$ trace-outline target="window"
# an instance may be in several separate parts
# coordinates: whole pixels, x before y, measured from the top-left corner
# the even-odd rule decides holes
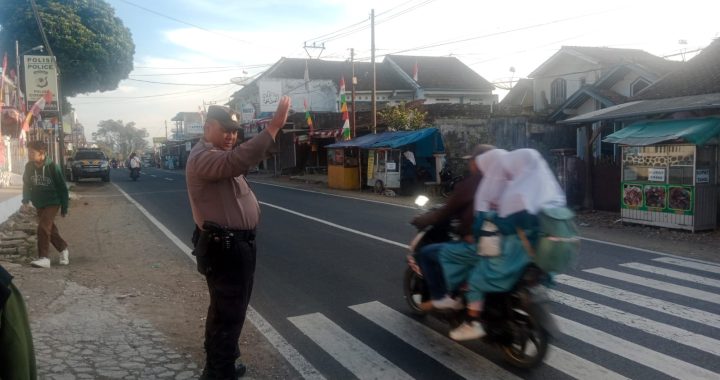
[[[566,83],[565,79],[561,78],[557,78],[552,82],[551,87],[551,104],[555,106],[562,104],[566,98]]]
[[[649,81],[648,81],[643,78],[640,78],[631,84],[631,96],[634,96],[650,85]]]

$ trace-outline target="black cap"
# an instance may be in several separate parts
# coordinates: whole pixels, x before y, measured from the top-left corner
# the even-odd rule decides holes
[[[223,106],[216,105],[212,105],[208,107],[207,116],[206,114],[207,119],[213,119],[219,122],[220,125],[225,129],[240,129],[239,119],[237,113],[227,107]]]

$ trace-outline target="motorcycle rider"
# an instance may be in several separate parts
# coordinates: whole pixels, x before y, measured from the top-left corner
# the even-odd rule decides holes
[[[141,161],[140,159],[135,152],[134,152],[130,154],[129,159],[130,176],[132,179],[133,175],[138,176],[141,169]]]
[[[434,309],[462,309],[464,306],[462,302],[453,298],[448,294],[455,288],[447,288],[444,274],[439,259],[440,251],[463,252],[468,252],[474,255],[475,251],[474,238],[472,234],[472,226],[474,214],[473,204],[476,190],[482,178],[475,163],[475,157],[496,148],[492,145],[480,144],[475,147],[471,155],[462,158],[468,159],[468,164],[471,175],[457,184],[454,192],[442,207],[414,218],[411,223],[419,229],[458,217],[460,222],[457,232],[462,238],[461,240],[442,243],[429,244],[421,248],[416,255],[416,259],[421,269],[431,297],[431,301],[423,303],[420,307],[426,310]]]
[[[473,228],[474,235],[480,242],[479,256],[469,256],[453,255],[447,252],[441,254],[440,261],[447,274],[449,286],[457,286],[467,280],[469,288],[466,297],[468,304],[468,314],[471,319],[450,332],[450,338],[457,340],[467,340],[480,338],[486,334],[478,320],[482,310],[484,295],[491,292],[505,292],[510,290],[518,280],[524,269],[531,259],[519,234],[523,232],[530,244],[534,246],[538,237],[538,212],[546,207],[566,206],[565,196],[549,166],[539,153],[533,149],[520,149],[510,152],[499,149],[479,156],[476,160],[477,167],[484,176],[483,180],[477,190],[474,204],[477,211]],[[465,269],[474,262],[469,277],[451,275],[460,272],[457,268]],[[490,252],[484,246],[494,246],[483,242],[494,240],[497,252]],[[493,236],[482,231],[496,230],[497,234]]]

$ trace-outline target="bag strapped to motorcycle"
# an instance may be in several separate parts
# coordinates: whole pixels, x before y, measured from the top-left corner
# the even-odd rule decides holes
[[[537,250],[532,247],[523,229],[516,227],[517,233],[524,247],[533,260],[543,271],[557,273],[565,271],[574,265],[579,249],[580,242],[577,227],[574,221],[575,213],[566,207],[544,208],[538,215],[540,235],[537,246]]]

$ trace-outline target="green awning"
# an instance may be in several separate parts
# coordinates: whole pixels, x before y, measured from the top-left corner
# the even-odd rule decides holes
[[[642,146],[656,144],[665,142],[682,143],[691,143],[697,145],[701,145],[707,142],[711,139],[720,135],[720,117],[708,117],[704,118],[675,120],[667,120],[645,121],[635,123],[612,134],[603,139],[604,142],[636,146]]]

